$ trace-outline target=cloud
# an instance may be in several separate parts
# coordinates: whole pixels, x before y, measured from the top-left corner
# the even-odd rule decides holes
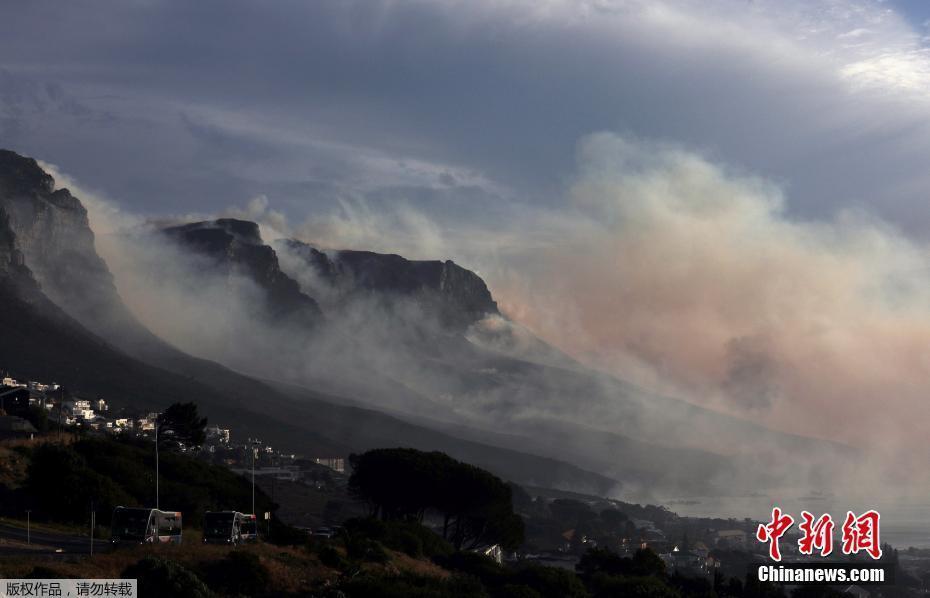
[[[495,204],[517,202],[556,207],[572,172],[572,149],[578,137],[600,130],[678,141],[792,187],[788,211],[801,217],[826,217],[845,206],[860,204],[918,237],[930,228],[921,208],[929,178],[921,157],[930,151],[927,100],[920,94],[928,69],[918,30],[885,4],[868,0],[835,0],[814,2],[740,1],[494,2],[285,2],[275,12],[258,11],[248,2],[202,3],[198,8],[166,2],[57,7],[52,18],[41,2],[0,9],[0,64],[18,78],[15,89],[52,87],[114,118],[104,126],[86,126],[89,119],[63,109],[51,114],[22,110],[2,116],[8,145],[67,167],[77,177],[140,212],[171,214],[193,209],[211,213],[264,193],[288,216],[299,219],[340,208],[341,201],[404,196],[448,229],[465,215],[493,224],[502,214]],[[121,35],[83,36],[80,25],[96,19],[101,10]],[[35,48],[36,30],[62,43]],[[447,171],[459,182],[455,190],[441,183]],[[459,186],[484,190],[466,198]],[[248,44],[242,44],[241,30],[250,31]]]

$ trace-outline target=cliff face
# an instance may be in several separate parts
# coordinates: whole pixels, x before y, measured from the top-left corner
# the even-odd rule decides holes
[[[14,244],[15,238],[9,225],[8,218],[4,210],[0,209],[0,276],[8,275],[17,264],[23,260],[14,254],[15,248]]]
[[[46,295],[69,314],[93,327],[119,311],[129,318],[118,297],[111,274],[95,251],[94,236],[89,226],[87,213],[82,204],[65,189],[55,190],[53,178],[42,170],[35,160],[23,157],[11,151],[0,150],[0,253],[4,252],[4,235],[10,248],[10,255],[0,256],[0,263],[21,265],[28,268]]]
[[[445,324],[457,328],[466,327],[487,315],[498,313],[497,305],[483,280],[478,275],[450,261],[423,261],[409,260],[398,255],[348,250],[323,252],[298,240],[283,241],[282,248],[300,259],[305,267],[310,268],[319,284],[328,286],[338,299],[368,297],[389,302],[399,299],[413,300]],[[320,295],[326,294],[321,288]]]
[[[298,283],[281,270],[276,252],[262,241],[257,224],[251,222],[233,219],[219,219],[163,229],[165,234],[183,246],[189,248],[199,255],[207,258],[211,268],[227,275],[240,275],[252,280],[265,292],[267,301],[267,313],[274,318],[296,319],[311,324],[319,320],[322,314],[315,300],[301,291]]]

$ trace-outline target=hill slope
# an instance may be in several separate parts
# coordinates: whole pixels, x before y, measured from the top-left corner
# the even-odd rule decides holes
[[[298,397],[206,360],[190,357],[150,333],[123,306],[105,264],[96,254],[83,206],[65,190],[54,191],[54,183],[33,160],[3,151],[0,157],[0,364],[22,377],[56,381],[68,387],[94,393],[140,409],[160,409],[175,401],[196,401],[211,420],[236,429],[243,435],[262,436],[279,446],[311,456],[341,455],[378,446],[408,446],[445,451],[457,458],[481,464],[514,481],[555,486],[579,484],[605,492],[616,485],[616,481],[552,460],[463,440],[402,421],[373,410],[336,404],[319,393],[303,389]],[[68,268],[58,269],[55,264],[58,259],[70,260]],[[87,276],[80,276],[81,262],[87,266]]]

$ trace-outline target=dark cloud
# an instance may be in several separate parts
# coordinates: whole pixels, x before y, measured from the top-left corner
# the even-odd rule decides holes
[[[868,30],[872,51],[902,58],[880,76],[910,77],[909,48],[901,45],[911,32],[908,24],[870,0],[823,3],[746,3],[724,0],[708,5],[685,1],[662,3],[493,3],[319,1],[276,3],[273,8],[242,1],[9,3],[0,8],[0,65],[30,83],[6,82],[5,143],[62,165],[81,179],[141,211],[166,211],[186,207],[217,208],[262,192],[290,211],[307,213],[332,206],[338,196],[396,184],[404,169],[385,160],[410,159],[472,171],[527,200],[554,207],[572,174],[574,147],[580,137],[601,130],[675,140],[789,186],[789,210],[803,217],[825,217],[840,207],[862,204],[918,235],[930,224],[920,208],[929,176],[922,160],[930,148],[926,105],[888,93],[857,90],[843,73],[874,79],[878,69],[840,36],[851,31]],[[119,125],[88,127],[87,105],[121,120]],[[45,90],[26,113],[8,107],[31,88]],[[405,185],[431,190],[440,174],[426,173]],[[54,102],[58,116],[48,123],[43,108]],[[339,191],[319,198],[311,190],[329,186]]]

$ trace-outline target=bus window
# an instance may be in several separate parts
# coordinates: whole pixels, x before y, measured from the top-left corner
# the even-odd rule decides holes
[[[203,540],[206,543],[234,543],[238,541],[238,534],[237,517],[238,513],[229,511],[230,512],[207,512],[204,517]]]
[[[151,540],[152,533],[151,524],[151,515],[153,510],[142,508],[130,508],[118,507],[114,512],[111,531],[111,541],[115,543],[123,541],[143,543]]]
[[[254,515],[247,514],[243,516],[243,519],[240,526],[240,533],[243,541],[255,541],[258,539],[257,528],[257,522]]]
[[[181,520],[180,513],[176,512],[166,512],[156,511],[157,531],[158,541],[165,543],[181,543]]]

